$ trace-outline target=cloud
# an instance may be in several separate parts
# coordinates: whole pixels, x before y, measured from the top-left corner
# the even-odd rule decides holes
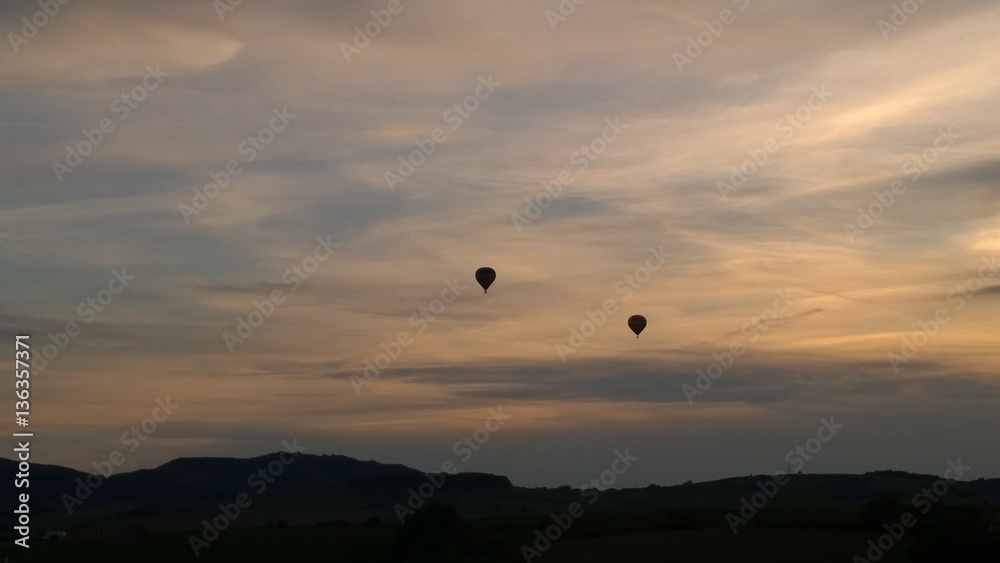
[[[0,192],[0,281],[5,289],[2,332],[32,331],[42,345],[106,284],[111,269],[125,267],[140,277],[48,370],[58,411],[52,425],[104,431],[135,416],[141,397],[174,392],[194,407],[173,445],[147,459],[192,447],[239,452],[260,446],[250,404],[320,441],[359,432],[377,438],[355,450],[381,459],[398,450],[423,460],[421,433],[458,430],[471,409],[500,400],[519,406],[539,438],[518,440],[538,460],[544,443],[590,436],[603,446],[613,436],[584,417],[588,407],[638,433],[693,448],[697,442],[727,444],[760,421],[776,428],[832,408],[878,425],[910,416],[909,448],[947,436],[915,415],[938,401],[953,413],[993,397],[992,281],[962,310],[952,310],[946,294],[1000,249],[996,189],[1000,86],[991,80],[1000,46],[996,6],[985,0],[925,4],[886,39],[877,23],[892,16],[892,6],[855,0],[794,6],[775,0],[755,0],[681,72],[673,60],[728,3],[589,2],[552,31],[543,4],[520,1],[478,7],[450,0],[409,4],[349,63],[341,50],[371,18],[371,7],[350,4],[244,3],[220,20],[210,2],[147,7],[109,0],[68,4],[25,45],[0,52],[0,165],[7,183]],[[748,347],[747,355],[691,409],[679,389],[735,341]],[[954,317],[898,376],[885,358],[942,306]],[[364,397],[356,397],[347,380],[405,331],[413,341]],[[287,292],[287,301],[231,356],[221,337],[275,290]],[[111,106],[157,63],[171,74],[122,120]],[[116,128],[60,182],[52,169],[106,117]],[[520,233],[510,219],[564,171],[573,174],[558,196]],[[610,300],[616,309],[564,366],[555,350]],[[342,245],[293,292],[282,274],[309,259],[319,236]],[[765,312],[784,289],[798,295],[791,307],[753,341],[744,324]],[[394,192],[385,180],[438,129],[446,135]],[[187,222],[181,213],[232,161],[241,169]],[[948,126],[961,134],[916,176],[908,163],[925,155]],[[38,4],[18,1],[0,8],[14,32]],[[490,294],[480,292],[471,274],[485,264],[499,272]],[[852,241],[844,230],[880,204],[885,209]],[[641,311],[651,323],[638,341],[625,328],[625,318]],[[698,427],[688,443],[661,430],[666,421]],[[653,246],[671,257],[655,272],[642,271]],[[297,115],[282,131],[267,131],[276,109]],[[628,125],[612,143],[600,138],[607,119]],[[88,450],[65,438],[59,456],[86,458]],[[453,303],[437,302],[448,282],[465,287]],[[718,186],[742,174],[746,181],[724,200]],[[199,443],[193,429],[214,424],[225,431]],[[487,99],[475,98],[483,76],[500,83]],[[882,450],[871,443],[845,457],[864,461]],[[887,205],[878,198],[899,180],[907,187]],[[406,443],[388,439],[410,425]],[[600,153],[581,165],[581,150]]]

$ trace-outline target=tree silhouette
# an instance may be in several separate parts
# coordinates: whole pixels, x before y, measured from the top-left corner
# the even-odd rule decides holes
[[[874,529],[881,529],[884,524],[891,522],[897,522],[903,513],[907,511],[907,507],[901,503],[895,494],[888,492],[883,492],[881,495],[865,504],[862,513],[862,520],[867,527]]]

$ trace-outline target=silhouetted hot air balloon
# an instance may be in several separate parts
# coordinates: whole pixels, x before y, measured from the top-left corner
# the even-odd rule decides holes
[[[487,292],[488,288],[494,281],[496,277],[496,273],[494,269],[489,267],[480,267],[475,273],[475,277],[477,281],[483,288],[485,293]]]
[[[640,315],[634,315],[628,318],[627,323],[630,329],[635,333],[638,339],[639,334],[643,331],[646,326],[647,322],[644,316]]]

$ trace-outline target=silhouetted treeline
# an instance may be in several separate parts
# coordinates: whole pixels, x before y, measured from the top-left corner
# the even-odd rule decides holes
[[[489,489],[505,489],[513,486],[507,477],[483,473],[431,474],[427,474],[417,471],[410,471],[381,476],[359,477],[350,480],[346,486],[347,490],[357,493],[404,493],[410,489],[416,490],[426,483],[430,483],[435,489],[447,492],[468,490]]]

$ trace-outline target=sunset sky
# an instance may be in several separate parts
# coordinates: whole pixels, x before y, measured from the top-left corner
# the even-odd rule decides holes
[[[1000,476],[997,320],[1000,300],[1000,7],[991,0],[882,0],[585,1],[509,1],[219,2],[70,2],[49,17],[35,1],[3,2],[0,13],[0,336],[12,351],[15,334],[30,334],[34,354],[65,348],[35,364],[32,383],[33,460],[85,469],[119,449],[127,458],[120,471],[151,467],[180,456],[254,456],[278,450],[293,437],[311,453],[339,454],[433,470],[454,459],[460,470],[499,473],[524,486],[579,485],[607,469],[619,449],[639,458],[618,486],[639,486],[774,472],[831,417],[845,426],[804,468],[809,474],[897,469],[939,474],[960,457],[973,478]],[[120,439],[168,397],[179,407],[133,452]],[[452,448],[499,408],[510,417],[466,462]],[[360,384],[366,366],[401,337],[407,344],[380,374]],[[497,280],[485,295],[472,276],[480,265],[496,268]],[[271,314],[246,338],[234,339],[258,306]],[[649,324],[638,340],[625,324],[631,314],[645,314]],[[696,378],[718,360],[717,379]],[[12,410],[13,384],[1,394]]]

